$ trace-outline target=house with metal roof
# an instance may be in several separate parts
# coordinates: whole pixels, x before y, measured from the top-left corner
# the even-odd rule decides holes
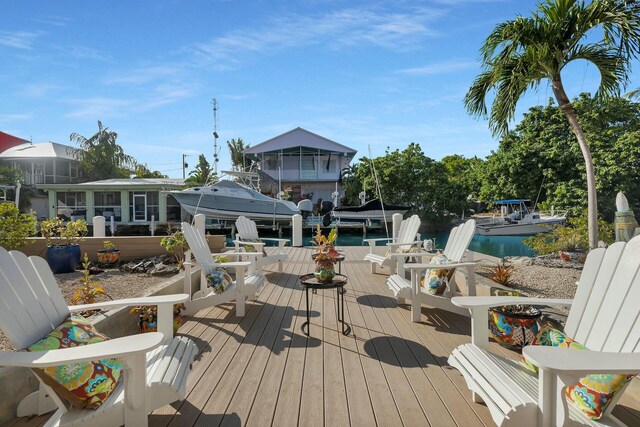
[[[298,127],[247,149],[243,151],[244,156],[259,164],[260,169],[276,180],[280,181],[283,189],[289,191],[294,202],[306,197],[314,201],[322,200],[331,200],[331,193],[337,189],[341,192],[341,172],[343,168],[347,167],[356,154],[356,150],[302,128]]]
[[[116,223],[126,224],[147,224],[153,222],[158,224],[175,222],[179,223],[181,219],[181,208],[179,204],[173,197],[168,195],[169,191],[182,189],[184,185],[184,180],[180,179],[148,178],[134,178],[130,179],[110,179],[83,183],[45,184],[36,185],[38,189],[48,192],[48,216],[52,218],[60,215],[72,219],[83,218],[90,224],[94,216],[103,216],[108,220],[113,216]]]
[[[0,163],[11,167],[20,169],[23,173],[23,184],[28,185],[65,183],[76,182],[82,177],[79,164],[74,155],[77,148],[53,142],[48,142],[32,144],[28,142],[13,146],[0,153]]]

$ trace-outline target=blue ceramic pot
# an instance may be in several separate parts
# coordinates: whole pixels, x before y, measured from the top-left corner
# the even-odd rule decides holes
[[[53,273],[56,274],[67,273],[75,271],[80,264],[81,256],[80,245],[54,246],[56,245],[47,247],[46,259]]]

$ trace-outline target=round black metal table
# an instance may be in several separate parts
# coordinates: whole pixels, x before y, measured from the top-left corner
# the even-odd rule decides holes
[[[336,274],[331,282],[321,282],[317,280],[313,274],[307,274],[299,277],[300,284],[305,288],[306,302],[306,321],[302,324],[301,328],[304,334],[310,336],[309,294],[310,288],[312,291],[328,289],[336,289],[337,301],[337,314],[338,320],[342,325],[342,331],[343,335],[349,335],[351,329],[349,325],[344,322],[344,293],[346,293],[344,286],[348,283],[348,278],[341,274]]]

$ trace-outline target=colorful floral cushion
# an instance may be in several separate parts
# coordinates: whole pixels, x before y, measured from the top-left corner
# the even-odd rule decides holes
[[[101,406],[116,386],[122,375],[123,364],[119,359],[105,359],[96,361],[75,363],[32,370],[38,375],[42,381],[53,388],[59,396],[69,401],[74,407],[84,409],[95,409]],[[24,351],[42,351],[82,346],[105,341],[110,339],[97,331],[94,326],[83,317],[78,315],[70,315],[64,322],[48,335],[29,347]]]
[[[219,294],[225,291],[227,287],[231,284],[233,280],[231,276],[222,268],[215,268],[208,271],[205,275],[208,287],[212,288],[212,290],[215,294]]]
[[[441,269],[430,269],[426,271],[425,276],[421,281],[421,287],[426,287],[429,293],[435,295],[440,295],[444,293],[447,283],[453,275],[456,269],[449,269],[443,268]],[[452,262],[440,251],[430,259],[430,264],[446,264]]]
[[[403,249],[399,247],[395,251],[395,253],[411,253],[416,252],[416,249],[414,247],[406,248],[408,249]],[[385,258],[389,259],[392,253],[391,248],[388,248],[385,254]]]
[[[591,374],[580,379],[577,384],[567,387],[566,394],[569,400],[577,407],[584,412],[587,417],[594,420],[602,417],[609,403],[616,393],[621,390],[624,386],[634,375],[616,374]],[[581,344],[568,337],[562,332],[549,325],[545,325],[538,333],[531,345],[542,345],[565,348],[571,348],[579,350],[587,349]],[[537,372],[538,368],[525,358],[524,360],[526,364]]]

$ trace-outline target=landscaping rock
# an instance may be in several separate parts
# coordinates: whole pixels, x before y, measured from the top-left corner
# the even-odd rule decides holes
[[[167,265],[163,263],[160,263],[153,266],[148,272],[149,275],[154,276],[168,276],[178,274],[180,270],[177,265]]]

